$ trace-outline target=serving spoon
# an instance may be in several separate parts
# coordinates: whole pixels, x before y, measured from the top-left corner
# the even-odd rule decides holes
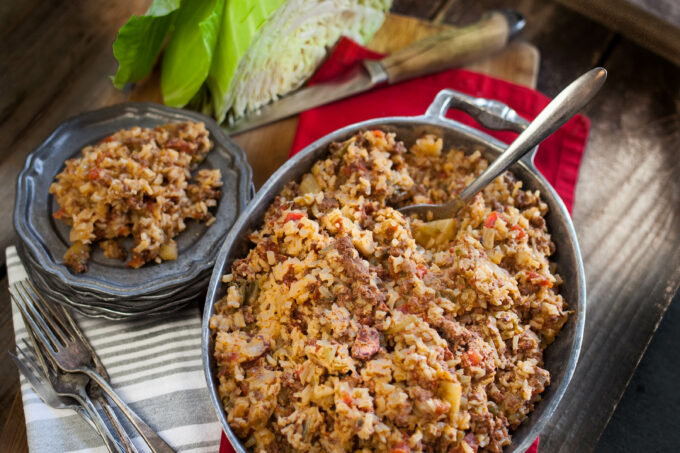
[[[421,216],[429,220],[452,218],[469,201],[486,186],[565,123],[590,101],[600,89],[606,80],[607,72],[604,68],[598,67],[587,72],[572,82],[555,97],[497,159],[492,162],[481,174],[454,199],[446,203],[440,204],[419,204],[402,207],[397,210],[408,216],[414,214]]]

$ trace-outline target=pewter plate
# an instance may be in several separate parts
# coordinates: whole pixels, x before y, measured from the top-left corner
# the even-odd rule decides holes
[[[180,292],[182,288],[204,283],[205,276],[213,266],[220,245],[233,224],[252,197],[252,171],[241,148],[228,138],[213,120],[200,114],[150,103],[127,103],[85,113],[64,122],[29,156],[18,178],[14,217],[15,231],[27,254],[31,256],[46,284],[56,283],[59,289],[72,288],[73,294],[111,302],[154,299],[159,300]],[[106,259],[97,249],[88,263],[88,271],[81,274],[72,273],[62,262],[62,257],[69,245],[68,236],[69,227],[51,216],[59,207],[48,191],[55,177],[63,168],[65,160],[78,155],[83,147],[92,144],[117,131],[135,126],[146,127],[181,121],[200,121],[205,123],[214,146],[200,168],[219,168],[223,175],[222,196],[214,213],[216,220],[210,227],[193,221],[187,222],[187,229],[177,236],[179,252],[177,260],[148,264],[139,269],[126,268],[121,261]]]
[[[89,317],[96,317],[114,320],[159,316],[178,310],[191,303],[203,299],[210,275],[210,270],[203,273],[189,285],[172,289],[170,293],[154,293],[135,299],[125,298],[107,298],[95,293],[89,293],[74,287],[63,286],[58,280],[50,280],[49,276],[41,274],[42,268],[24,249],[21,242],[17,242],[17,251],[26,270],[32,282],[47,300],[65,305],[75,311]]]

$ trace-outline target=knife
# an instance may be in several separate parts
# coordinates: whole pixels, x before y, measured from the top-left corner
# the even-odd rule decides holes
[[[223,127],[232,136],[319,106],[363,92],[380,85],[391,84],[466,64],[502,49],[512,37],[519,33],[524,27],[525,21],[522,15],[509,9],[489,13],[477,23],[461,28],[452,28],[418,41],[380,60],[365,60],[341,76],[326,82],[306,87],[282,98]]]

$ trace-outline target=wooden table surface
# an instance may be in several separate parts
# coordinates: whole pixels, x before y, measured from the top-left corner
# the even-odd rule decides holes
[[[541,452],[592,451],[680,282],[680,69],[607,29],[549,0],[443,0],[437,1],[395,0],[393,12],[456,24],[469,24],[490,8],[513,7],[527,16],[528,24],[522,38],[539,48],[541,58],[537,89],[551,96],[577,75],[596,65],[605,65],[610,77],[603,91],[584,112],[592,119],[591,133],[578,182],[573,217],[583,254],[588,286],[588,305],[585,334],[580,361],[570,386],[555,415],[541,436]],[[116,69],[110,46],[117,30],[131,14],[142,14],[149,1],[120,0],[114,5],[97,2],[54,0],[6,0],[0,6],[0,142],[4,148],[0,154],[0,210],[9,214],[13,207],[15,178],[27,154],[63,120],[80,112],[138,97],[144,86],[129,94],[114,91],[108,78]],[[16,371],[3,351],[14,347],[8,292],[0,290],[0,451],[26,451],[25,431]],[[0,217],[0,251],[14,241],[10,214]],[[7,288],[4,254],[0,254],[0,288]],[[267,176],[264,168],[257,177],[259,183]]]

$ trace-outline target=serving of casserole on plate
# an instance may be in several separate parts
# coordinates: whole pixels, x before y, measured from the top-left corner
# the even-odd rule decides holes
[[[201,114],[150,103],[127,103],[84,113],[64,122],[30,154],[18,178],[14,218],[18,251],[31,279],[44,294],[87,315],[115,319],[159,315],[180,309],[203,294],[219,248],[229,229],[253,195],[251,171],[242,149],[229,139],[212,119]]]

